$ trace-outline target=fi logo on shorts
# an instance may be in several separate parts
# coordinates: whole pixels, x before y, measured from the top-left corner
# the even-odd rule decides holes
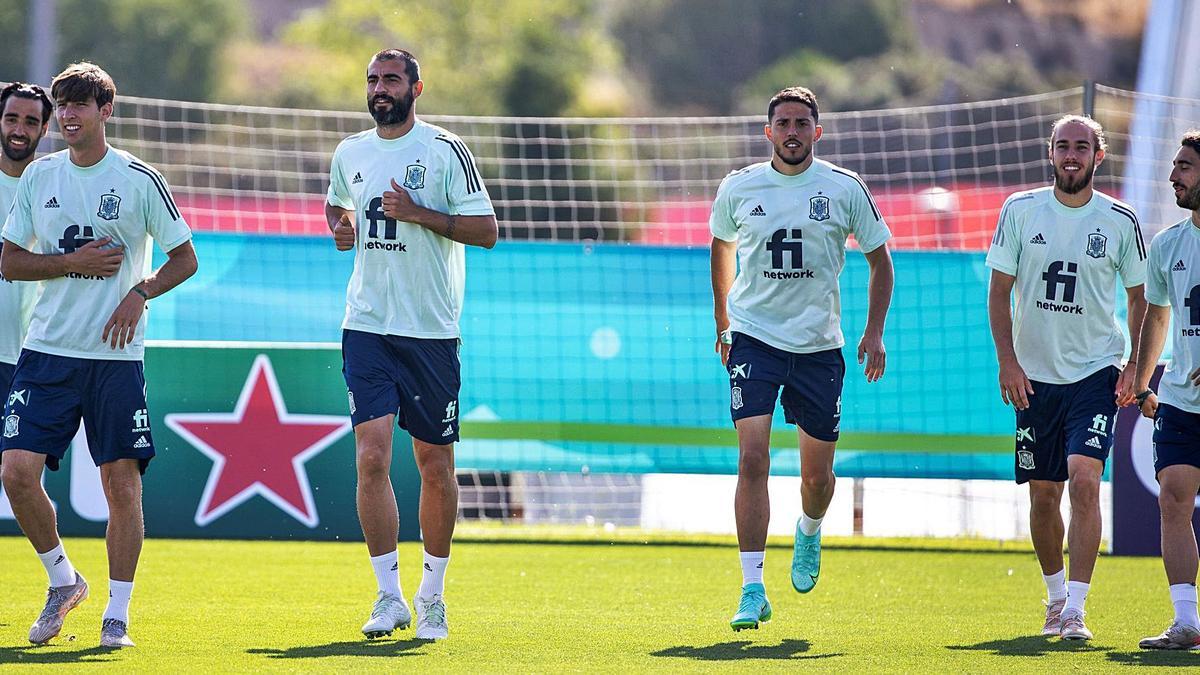
[[[442,422],[447,423],[453,422],[457,417],[457,401],[455,400],[448,403],[445,410],[445,416]]]

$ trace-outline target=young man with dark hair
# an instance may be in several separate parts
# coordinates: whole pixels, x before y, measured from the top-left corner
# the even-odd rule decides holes
[[[334,153],[325,212],[338,250],[355,250],[355,263],[347,294],[347,309],[343,327],[344,373],[356,438],[357,508],[378,586],[377,600],[362,632],[371,639],[408,627],[412,619],[398,580],[398,511],[390,477],[394,423],[409,431],[421,482],[419,518],[424,542],[423,580],[414,598],[417,620],[416,638],[441,640],[449,636],[443,585],[457,512],[458,493],[454,465],[454,442],[458,441],[460,370],[458,350],[465,275],[464,244],[492,248],[499,236],[494,210],[470,152],[459,137],[415,118],[415,102],[423,90],[416,59],[404,50],[387,49],[373,56],[366,70],[367,106],[377,126],[344,139]]]
[[[799,428],[802,515],[797,524],[791,574],[792,587],[804,594],[815,588],[820,570],[820,526],[834,493],[833,459],[840,428],[842,387],[845,371],[842,348],[839,275],[845,264],[845,243],[852,234],[870,266],[868,319],[857,352],[868,382],[878,381],[885,371],[884,325],[891,298],[894,274],[887,243],[890,233],[864,182],[854,173],[815,158],[814,147],[822,134],[816,97],[807,89],[796,87],[781,91],[769,102],[765,137],[773,146],[772,159],[731,173],[721,182],[711,212],[711,270],[718,353],[729,371],[731,392],[730,412],[739,438],[739,465],[735,512],[743,577],[741,602],[730,624],[735,631],[756,627],[773,616],[762,578],[770,505],[767,491],[772,420],[781,387],[785,420]]]
[[[1175,616],[1169,627],[1159,635],[1142,639],[1138,645],[1145,649],[1200,650],[1200,616],[1197,612],[1197,572],[1199,556],[1192,521],[1196,496],[1200,489],[1200,129],[1184,134],[1169,177],[1178,206],[1191,212],[1188,217],[1157,234],[1150,245],[1146,289],[1148,308],[1142,326],[1134,388],[1136,400],[1144,416],[1155,420],[1153,438],[1156,476],[1160,486],[1161,538],[1162,556]],[[1173,317],[1172,356],[1160,382],[1157,396],[1148,386],[1161,352]]]
[[[196,272],[197,264],[189,229],[175,205],[162,175],[138,159],[106,144],[105,123],[112,114],[116,88],[108,74],[91,63],[72,64],[54,79],[50,93],[56,105],[55,115],[67,149],[38,159],[25,170],[4,229],[0,270],[6,278],[43,282],[6,404],[0,473],[17,520],[48,572],[50,585],[44,610],[30,629],[29,641],[42,644],[59,634],[66,614],[88,596],[88,583],[72,566],[57,532],[55,512],[40,482],[44,467],[56,471],[82,419],[108,504],[109,601],[102,618],[101,646],[130,647],[128,607],[144,535],[141,499],[142,476],[155,452],[149,424],[142,362],[146,302],[171,290]],[[166,264],[146,278],[141,276],[147,265],[152,237],[168,255]]]
[[[1048,593],[1042,635],[1057,635],[1069,640],[1089,640],[1093,635],[1084,623],[1084,608],[1101,538],[1100,481],[1112,443],[1117,407],[1134,401],[1131,390],[1137,350],[1137,331],[1145,311],[1146,254],[1136,214],[1129,206],[1093,189],[1093,174],[1103,160],[1106,146],[1102,127],[1088,116],[1068,115],[1053,123],[1047,151],[1054,178],[1054,185],[1016,193],[1006,200],[986,262],[992,270],[989,293],[989,319],[999,361],[999,378],[1002,400],[1016,409],[1015,472],[1016,482],[1030,484],[1030,530]],[[1129,364],[1120,369],[1126,341],[1115,318],[1115,286],[1119,278],[1126,289],[1129,327],[1133,342]],[[1069,581],[1063,558],[1064,525],[1059,505],[1065,488],[1069,490],[1071,508]],[[1015,311],[1010,300],[1015,287],[1017,300]]]
[[[40,86],[14,82],[0,90],[0,193],[0,214],[6,214],[13,202],[21,175],[34,158],[39,142],[46,134],[53,107],[49,98]],[[7,396],[28,325],[37,291],[37,283],[11,281],[0,276],[0,317],[5,317],[0,326],[0,390]],[[0,252],[3,245],[0,238]]]

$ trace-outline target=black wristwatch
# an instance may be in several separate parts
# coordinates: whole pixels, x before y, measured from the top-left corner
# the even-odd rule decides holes
[[[1140,393],[1136,394],[1135,398],[1139,409],[1141,408],[1149,396],[1154,393],[1152,389],[1147,389]]]

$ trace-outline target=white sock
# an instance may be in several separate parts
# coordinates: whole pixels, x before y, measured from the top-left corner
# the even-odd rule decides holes
[[[38,556],[46,570],[49,578],[49,586],[54,587],[68,586],[76,584],[76,570],[67,557],[62,542],[58,546],[44,553],[39,553]]]
[[[812,518],[802,511],[801,517],[799,521],[799,527],[803,534],[807,536],[814,536],[819,530],[823,521],[823,517],[817,518]]]
[[[1066,583],[1066,572],[1064,568],[1057,573],[1050,575],[1043,574],[1043,579],[1047,589],[1047,600],[1051,603],[1067,598],[1068,595]]]
[[[432,555],[427,552],[423,552],[424,558],[422,580],[417,594],[424,598],[431,598],[436,595],[444,595],[444,581],[446,569],[449,561],[449,557],[440,558]]]
[[[1175,612],[1175,621],[1196,629],[1200,629],[1200,617],[1198,617],[1197,600],[1197,587],[1191,583],[1169,585],[1170,596]]]
[[[743,586],[754,583],[763,584],[763,568],[765,555],[765,551],[753,551],[749,552],[740,552],[740,557],[743,581]]]
[[[1090,586],[1089,583],[1074,581],[1067,581],[1067,600],[1063,612],[1075,612],[1084,613],[1084,607]]]
[[[109,579],[109,600],[103,614],[103,619],[116,619],[128,624],[128,610],[134,583]]]
[[[403,597],[400,585],[398,571],[398,551],[393,552],[369,558],[376,577],[379,591],[398,597]]]

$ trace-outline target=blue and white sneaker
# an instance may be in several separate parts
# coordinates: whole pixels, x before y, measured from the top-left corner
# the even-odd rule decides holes
[[[740,631],[746,629],[757,629],[760,622],[764,623],[770,621],[773,615],[771,606],[765,595],[765,587],[759,583],[752,583],[743,587],[742,594],[737,613],[733,617],[730,622],[731,628],[735,631]]]
[[[794,545],[794,554],[791,570],[791,581],[795,590],[801,593],[809,593],[815,586],[819,578],[821,555],[820,531],[811,536],[803,534],[798,521],[797,523]]]

